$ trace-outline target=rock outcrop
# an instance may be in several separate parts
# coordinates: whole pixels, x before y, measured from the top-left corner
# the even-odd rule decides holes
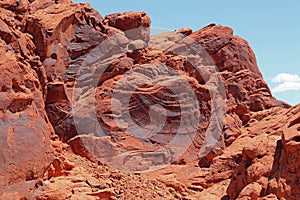
[[[34,180],[38,178],[42,177],[47,168],[51,163],[53,155],[53,150],[50,145],[54,132],[45,111],[43,92],[41,83],[43,79],[43,69],[38,57],[35,54],[36,47],[32,41],[32,36],[21,32],[19,25],[12,20],[16,18],[20,10],[12,12],[8,9],[12,8],[10,2],[2,3],[0,19],[0,54],[1,58],[0,65],[0,129],[1,133],[0,140],[1,149],[0,154],[0,196],[7,191],[25,193],[29,192],[23,189],[27,187],[34,188]]]
[[[151,18],[144,12],[129,12],[113,14],[103,17],[87,3],[73,3],[68,0],[26,0],[16,1],[6,0],[0,2],[0,97],[0,143],[2,148],[0,152],[0,199],[7,199],[146,199],[150,198],[183,199],[299,199],[300,192],[297,187],[299,176],[300,106],[292,107],[274,98],[257,65],[254,53],[247,42],[234,34],[231,28],[213,24],[194,32],[188,28],[150,36]]]

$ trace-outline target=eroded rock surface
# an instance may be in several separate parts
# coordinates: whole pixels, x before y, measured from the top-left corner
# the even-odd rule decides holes
[[[34,53],[36,48],[32,41],[32,36],[28,34],[20,32],[17,25],[12,27],[7,20],[10,17],[1,13],[0,19],[0,54],[1,58],[0,65],[0,130],[0,144],[1,148],[0,153],[0,196],[5,195],[4,199],[11,199],[10,195],[19,192],[21,195],[30,192],[27,188],[34,188],[35,180],[42,177],[48,166],[52,160],[53,155],[50,138],[55,134],[45,111],[42,86],[38,75],[42,76],[41,63]],[[0,10],[10,9],[11,2],[7,2]],[[11,16],[16,17],[16,14],[6,10]]]
[[[187,28],[150,36],[150,17],[144,12],[129,12],[113,14],[103,17],[87,3],[73,3],[68,0],[55,1],[49,0],[20,1],[6,0],[0,2],[0,96],[0,145],[0,199],[146,199],[150,198],[183,199],[299,199],[298,181],[299,177],[299,149],[300,133],[299,106],[291,108],[288,104],[277,100],[273,97],[259,70],[254,53],[247,42],[234,34],[231,28],[213,24],[194,32]],[[133,171],[139,174],[115,170],[111,168]]]

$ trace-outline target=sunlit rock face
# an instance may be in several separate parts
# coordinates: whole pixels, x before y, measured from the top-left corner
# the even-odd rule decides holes
[[[224,85],[218,92],[217,83],[221,81],[215,67],[202,62],[202,56],[208,56],[204,50],[203,55],[195,52],[185,59],[180,51],[176,52],[176,45],[174,50],[156,49],[155,44],[157,36],[150,40],[152,47],[132,49],[140,44],[142,40],[129,41],[126,49],[119,49],[112,58],[95,60],[89,67],[96,69],[89,74],[83,73],[78,76],[75,89],[75,119],[77,126],[81,133],[94,133],[95,137],[107,135],[119,145],[119,149],[113,149],[117,157],[112,160],[124,161],[115,164],[119,167],[130,168],[135,166],[126,166],[125,161],[132,157],[145,163],[141,169],[149,169],[153,164],[154,166],[179,162],[188,162],[198,158],[197,148],[202,144],[205,137],[205,130],[216,125],[210,122],[211,116],[212,99],[221,105],[225,98]],[[102,48],[100,44],[90,55],[102,55]],[[192,42],[188,38],[182,44],[186,50]],[[184,39],[185,35],[173,32],[174,37]],[[161,155],[165,156],[160,162],[152,161]],[[84,124],[97,123],[87,129]],[[221,119],[225,111],[224,107],[219,114]],[[113,41],[120,36],[116,35],[111,37]],[[216,94],[212,93],[212,89],[216,89]],[[81,70],[85,72],[86,65]],[[218,135],[214,140],[218,141]],[[195,63],[195,69],[192,68]],[[183,155],[187,151],[187,155]]]
[[[133,199],[139,195],[146,199],[152,198],[183,199],[300,199],[297,187],[299,166],[299,107],[290,108],[287,104],[274,99],[258,68],[254,53],[247,42],[234,34],[231,28],[213,24],[193,32],[189,27],[150,36],[151,18],[144,12],[129,12],[112,14],[103,17],[87,3],[73,3],[68,0],[47,0],[19,1],[8,0],[0,2],[0,132],[0,199],[103,199],[116,198]],[[123,173],[124,171],[145,173],[147,177]]]
[[[291,116],[291,120],[287,124],[283,130],[280,156],[276,162],[277,170],[273,178],[270,182],[270,189],[277,197],[282,198],[298,199],[300,196],[300,192],[297,186],[297,181],[299,178],[299,148],[300,122],[299,108],[293,110],[295,115]],[[279,190],[276,188],[280,188]]]
[[[53,151],[50,144],[51,142],[50,138],[54,133],[53,129],[49,121],[45,110],[42,89],[38,74],[40,70],[41,65],[34,53],[36,46],[31,42],[32,36],[22,33],[16,28],[10,25],[8,21],[9,17],[1,12],[0,17],[0,55],[1,57],[0,66],[0,144],[1,148],[0,153],[0,198],[5,192],[7,196],[2,199],[10,199],[9,194],[17,191],[22,194],[28,192],[22,188],[30,187],[33,188],[35,179],[41,178],[52,160],[53,155]],[[9,3],[3,6],[9,8]],[[8,13],[14,16],[14,13]]]

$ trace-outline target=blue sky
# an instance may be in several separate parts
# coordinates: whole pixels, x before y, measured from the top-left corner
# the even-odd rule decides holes
[[[173,30],[184,27],[188,27],[197,30],[211,23],[215,23],[232,27],[236,35],[240,36],[248,41],[256,55],[260,69],[273,92],[274,96],[293,105],[300,103],[300,5],[300,1],[294,0],[286,1],[288,2],[267,0],[263,1],[256,0],[248,1],[241,1],[235,0],[227,1],[223,0],[217,1],[208,1],[186,0],[182,1],[176,0],[171,1],[163,0],[128,0],[124,1],[110,0],[89,0],[88,2],[104,16],[111,13],[130,11],[145,11],[150,15],[153,27],[159,27]],[[83,2],[77,0],[74,2]]]

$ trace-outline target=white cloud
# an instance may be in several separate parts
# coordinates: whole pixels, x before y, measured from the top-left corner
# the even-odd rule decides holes
[[[300,90],[300,82],[285,82],[283,83],[282,83],[272,89],[272,92],[276,93],[288,91],[296,91]]]
[[[271,78],[271,81],[274,83],[292,82],[300,82],[300,77],[296,74],[281,73],[281,74],[276,75],[275,77]]]
[[[271,78],[271,82],[276,83],[278,83],[279,84],[272,89],[271,89],[273,93],[278,93],[288,91],[300,91],[300,79],[299,75],[295,74],[282,73],[275,76],[276,77]]]

